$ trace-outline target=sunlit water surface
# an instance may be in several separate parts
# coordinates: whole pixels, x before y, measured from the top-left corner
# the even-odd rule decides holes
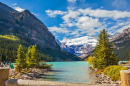
[[[45,75],[39,80],[50,81],[64,82],[79,83],[91,83],[96,79],[94,75],[95,74],[90,74],[90,71],[88,67],[88,62],[84,61],[81,61],[77,62],[48,62],[53,64],[52,68],[54,68],[51,70],[54,70],[47,73],[45,73]]]

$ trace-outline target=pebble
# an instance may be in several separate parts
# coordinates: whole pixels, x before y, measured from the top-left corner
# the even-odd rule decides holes
[[[121,85],[121,81],[115,81],[117,82],[111,81],[110,77],[108,77],[108,76],[103,74],[103,73],[99,74],[95,74],[95,78],[96,77],[99,79],[94,82],[96,84],[110,84],[112,86],[120,86]],[[91,68],[89,69],[93,71],[91,72],[94,72],[98,69],[91,69]]]

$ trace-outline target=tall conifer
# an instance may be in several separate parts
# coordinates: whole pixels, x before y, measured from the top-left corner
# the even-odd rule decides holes
[[[29,45],[28,50],[26,54],[26,60],[28,68],[30,68],[32,63],[31,62],[31,50],[32,50],[30,46]]]
[[[21,45],[20,45],[17,52],[17,57],[16,61],[17,69],[19,72],[23,69],[26,68],[26,63],[25,52],[24,54],[23,49]]]
[[[100,33],[98,37],[98,44],[96,45],[94,53],[95,57],[94,62],[94,66],[99,69],[102,69],[106,67],[107,66],[112,65],[116,65],[117,64],[117,60],[116,56],[113,51],[113,47],[112,49],[113,45],[114,44],[110,44],[109,40],[109,36],[105,30],[104,28]]]
[[[32,64],[33,67],[36,66],[36,65],[39,61],[39,55],[37,50],[37,46],[35,45],[34,45],[33,44],[31,54],[31,58],[33,65]]]

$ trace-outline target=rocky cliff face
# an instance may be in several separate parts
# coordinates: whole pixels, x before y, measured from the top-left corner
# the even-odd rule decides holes
[[[22,12],[18,12],[7,6],[1,3],[0,4],[0,24],[3,24],[9,27],[7,28],[3,28],[8,30],[7,32],[11,34],[14,34],[15,36],[16,33],[22,36],[24,35],[25,36],[33,40],[34,43],[35,41],[35,43],[44,47],[46,47],[47,46],[57,50],[60,50],[60,48],[58,44],[56,43],[55,38],[51,33],[52,32],[49,32],[47,27],[38,19],[30,12],[27,10],[26,10]],[[17,33],[16,31],[16,27],[18,30],[18,27],[20,31],[19,32],[21,33]],[[22,33],[24,34],[19,34]]]
[[[117,41],[114,43],[120,43],[130,40],[130,27],[124,30],[123,31],[121,34],[111,40],[112,41]]]
[[[109,35],[111,36],[109,38],[111,42],[113,40],[120,35],[122,33],[117,32],[113,35]]]
[[[129,60],[130,44],[130,27],[124,30],[123,31],[121,34],[111,40],[111,42],[115,44],[115,48],[116,48],[114,52],[116,53],[118,58],[121,60]]]

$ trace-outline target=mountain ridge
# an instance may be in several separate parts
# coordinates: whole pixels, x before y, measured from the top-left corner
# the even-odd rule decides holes
[[[34,44],[37,44],[39,52],[48,55],[49,57],[53,57],[55,61],[58,60],[60,61],[65,60],[81,60],[78,57],[65,51],[61,50],[60,46],[59,46],[55,40],[55,38],[45,25],[37,18],[28,10],[23,10],[25,11],[21,12],[16,11],[8,6],[0,2],[0,35],[13,35],[19,38],[21,42],[24,47],[27,47]],[[3,38],[1,41],[0,39],[1,43],[3,39],[4,42]],[[16,43],[19,44],[20,44],[20,42]],[[6,38],[5,40],[7,40]]]
[[[87,53],[92,51],[96,45],[97,41],[94,37],[91,37],[86,36],[82,37],[73,39],[64,39],[64,40],[60,42],[61,41],[57,41],[57,42],[63,50],[65,50],[80,57],[81,58],[83,58],[87,56]]]
[[[122,30],[124,31],[110,42],[115,44],[114,48],[115,47],[116,48],[114,52],[116,53],[118,58],[121,60],[129,60],[130,44],[129,46],[130,42],[130,26],[129,28]]]

